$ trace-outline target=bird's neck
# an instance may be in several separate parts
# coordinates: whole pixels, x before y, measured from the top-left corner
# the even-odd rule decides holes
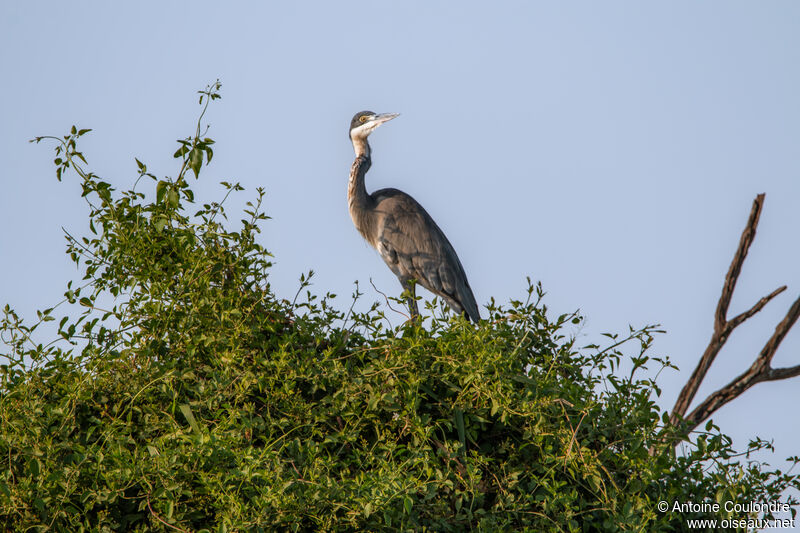
[[[371,149],[366,137],[354,137],[356,138],[351,138],[356,156],[357,158],[362,156],[368,159],[371,157]]]
[[[364,141],[366,148],[365,152],[359,153],[359,149],[354,140],[354,147],[356,150],[356,157],[351,167],[350,175],[348,185],[348,197],[349,211],[354,224],[363,237],[369,241],[374,246],[376,245],[370,241],[370,236],[375,233],[370,231],[373,221],[373,214],[374,200],[367,192],[365,184],[365,176],[371,165],[371,160],[369,154],[369,145]]]

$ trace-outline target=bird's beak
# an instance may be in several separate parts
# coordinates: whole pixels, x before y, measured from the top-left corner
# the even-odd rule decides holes
[[[378,114],[374,116],[372,120],[376,125],[376,127],[397,117],[400,113],[381,113],[383,114]]]

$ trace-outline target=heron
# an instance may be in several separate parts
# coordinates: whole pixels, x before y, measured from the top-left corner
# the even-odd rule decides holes
[[[443,232],[423,207],[411,196],[397,189],[387,187],[368,194],[365,184],[365,175],[372,165],[371,152],[368,137],[379,126],[397,117],[398,113],[377,114],[370,111],[356,113],[351,122],[349,133],[355,153],[355,159],[351,168],[348,185],[348,201],[350,215],[357,230],[372,247],[376,249],[389,268],[397,277],[407,295],[407,302],[412,318],[419,316],[415,293],[416,282],[434,294],[440,296],[455,313],[464,315],[475,324],[480,320],[479,309],[462,265],[453,247]]]

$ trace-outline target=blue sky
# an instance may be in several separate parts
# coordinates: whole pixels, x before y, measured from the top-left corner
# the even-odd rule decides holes
[[[432,214],[457,249],[479,303],[523,296],[526,275],[544,283],[549,307],[558,313],[579,309],[588,319],[581,333],[589,343],[602,331],[624,331],[629,324],[661,323],[668,332],[657,340],[653,355],[669,355],[682,371],[663,374],[661,406],[670,407],[708,341],[722,281],[756,193],[767,193],[758,235],[747,260],[730,310],[733,315],[782,283],[790,289],[732,335],[697,396],[702,398],[747,368],[800,290],[797,207],[800,191],[800,3],[788,1],[556,2],[392,2],[172,3],[146,1],[134,3],[5,2],[0,9],[0,157],[2,165],[0,296],[25,314],[54,303],[75,271],[65,255],[61,225],[77,234],[85,231],[85,206],[79,199],[77,179],[55,182],[51,147],[26,143],[36,135],[65,133],[72,124],[95,129],[82,145],[93,170],[119,187],[128,187],[136,177],[135,156],[161,176],[175,173],[174,140],[190,134],[198,109],[194,92],[219,77],[224,98],[208,111],[216,157],[197,185],[202,199],[218,198],[220,180],[239,181],[250,191],[264,186],[270,220],[264,227],[263,244],[277,256],[272,282],[279,295],[293,295],[300,272],[316,270],[315,290],[338,292],[343,308],[358,279],[369,301],[382,298],[369,287],[370,277],[383,292],[400,293],[395,278],[351,226],[344,193],[353,151],[345,134],[352,114],[362,109],[403,114],[372,135],[374,164],[367,178],[368,190],[391,186],[409,192]],[[776,439],[776,460],[800,452],[800,434],[792,408],[800,401],[800,380],[759,384],[713,417],[741,448],[755,435]],[[800,332],[793,331],[774,359],[778,366],[800,364]],[[246,192],[231,209],[251,198]]]

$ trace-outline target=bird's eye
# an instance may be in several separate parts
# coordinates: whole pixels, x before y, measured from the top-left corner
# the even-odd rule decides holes
[[[367,121],[368,117],[369,116],[364,115],[359,118],[359,120],[361,123],[365,123]]]

